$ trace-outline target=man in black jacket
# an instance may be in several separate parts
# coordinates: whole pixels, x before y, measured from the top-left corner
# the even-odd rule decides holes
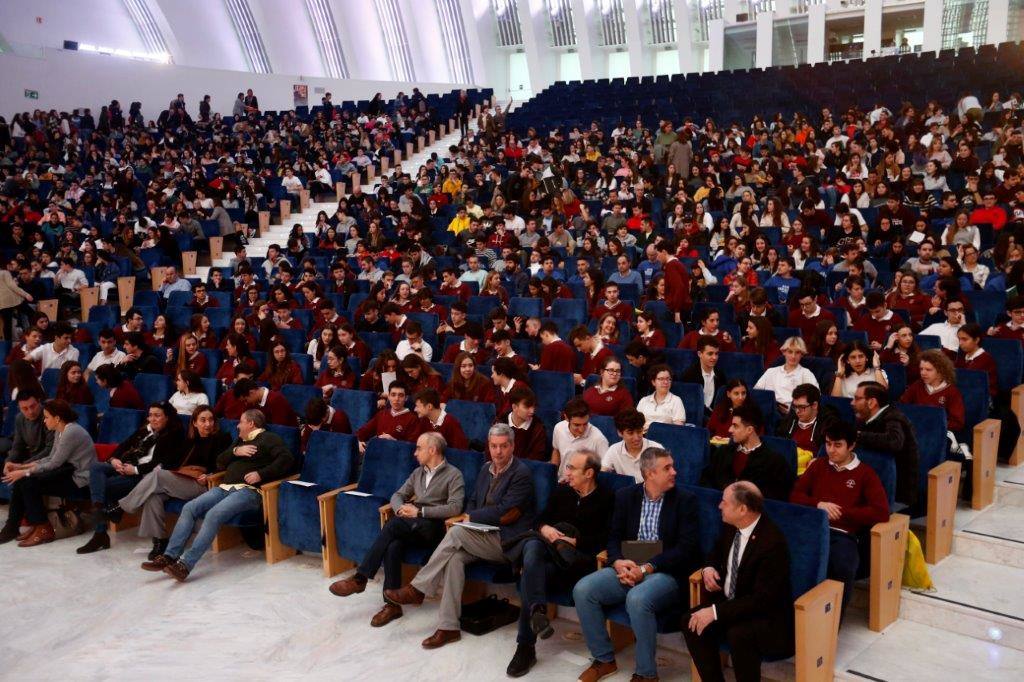
[[[503,550],[503,543],[518,537],[533,526],[537,509],[536,491],[530,467],[523,461],[514,457],[514,436],[511,426],[499,423],[491,427],[488,434],[488,449],[491,461],[484,465],[478,476],[463,520],[491,528],[476,528],[459,525],[453,526],[411,583],[400,589],[385,589],[384,594],[385,601],[398,605],[421,605],[426,595],[443,591],[439,610],[438,625],[436,632],[421,643],[425,649],[435,649],[460,639],[461,600],[464,586],[466,565],[481,560],[500,563],[508,562]]]
[[[123,376],[130,381],[139,373],[163,374],[164,365],[153,355],[149,351],[141,332],[131,332],[124,337],[123,347],[127,357],[117,366]]]
[[[912,507],[918,499],[918,448],[913,427],[907,417],[890,404],[887,389],[877,382],[863,382],[857,388],[852,403],[857,421],[857,444],[863,448],[892,455],[895,460],[897,474],[895,500]]]
[[[696,345],[697,361],[681,373],[679,378],[682,382],[699,384],[704,388],[703,395],[705,411],[705,417],[709,417],[713,409],[715,396],[718,390],[725,386],[727,379],[725,374],[717,365],[720,349],[720,344],[717,338],[705,335],[699,338]]]
[[[119,521],[123,511],[116,502],[126,495],[149,473],[158,466],[166,470],[177,469],[185,452],[183,448],[184,438],[183,429],[175,408],[168,402],[152,404],[148,410],[147,423],[118,445],[107,461],[93,463],[90,468],[90,492],[94,507],[98,514],[94,534],[87,544],[77,549],[79,555],[110,548],[110,540],[107,530],[107,521]]]
[[[217,457],[217,468],[224,473],[219,485],[185,504],[173,531],[164,554],[142,564],[144,570],[163,571],[180,582],[184,582],[202,555],[209,549],[221,526],[241,513],[258,511],[262,508],[259,488],[262,484],[280,479],[289,474],[294,460],[293,454],[278,435],[265,430],[266,418],[261,410],[249,409],[242,414],[238,424],[238,437],[231,446]],[[190,548],[185,552],[185,546],[200,518],[203,522]]]
[[[573,594],[582,631],[593,659],[592,665],[578,678],[584,682],[594,682],[617,671],[613,646],[606,628],[606,608],[625,604],[636,640],[636,666],[634,679],[657,678],[656,653],[657,613],[678,607],[684,597],[689,573],[698,561],[698,519],[696,498],[691,494],[675,487],[676,474],[671,454],[664,449],[651,447],[642,453],[640,465],[644,483],[617,490],[607,552],[610,566],[587,576],[577,583]]]
[[[763,656],[788,657],[794,652],[794,630],[788,545],[780,530],[763,512],[763,498],[758,488],[746,480],[727,486],[720,506],[724,523],[721,534],[702,571],[703,586],[701,603],[683,623],[683,635],[692,659],[703,682],[723,682],[720,645],[728,642],[737,682],[756,682],[760,680],[760,667]]]
[[[729,429],[731,440],[730,444],[716,448],[712,453],[709,463],[702,474],[701,486],[723,490],[729,485],[740,480],[752,481],[768,499],[787,501],[796,477],[794,467],[781,455],[769,449],[761,440],[759,434],[763,426],[763,417],[754,406],[744,404],[734,411]]]
[[[538,636],[546,640],[553,632],[547,615],[548,593],[569,589],[581,578],[596,569],[596,555],[606,547],[614,502],[614,495],[608,488],[598,485],[597,478],[600,468],[600,458],[593,450],[581,449],[571,453],[565,468],[565,482],[555,488],[532,533],[508,550],[509,558],[522,569],[519,586],[522,601],[516,651],[506,670],[510,677],[524,676],[536,662],[535,645]]]

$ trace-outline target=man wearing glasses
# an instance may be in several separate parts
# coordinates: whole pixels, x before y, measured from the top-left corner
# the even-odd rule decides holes
[[[824,442],[824,433],[830,423],[839,418],[837,410],[829,405],[821,405],[820,400],[821,394],[819,388],[811,384],[801,384],[794,389],[789,412],[781,420],[776,430],[776,435],[793,440],[797,446],[798,450],[802,449],[816,454]]]
[[[944,308],[947,318],[945,322],[931,324],[921,331],[920,335],[938,336],[943,349],[955,353],[959,350],[958,331],[965,323],[965,304],[959,299],[949,299],[944,302]]]

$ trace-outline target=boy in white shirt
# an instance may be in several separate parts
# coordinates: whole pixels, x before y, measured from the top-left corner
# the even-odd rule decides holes
[[[605,451],[601,461],[602,470],[614,472],[619,474],[632,476],[637,483],[641,483],[643,479],[640,469],[640,457],[643,451],[650,447],[663,448],[661,444],[644,438],[645,416],[636,410],[626,410],[617,414],[614,419],[616,429],[622,440],[612,445]]]

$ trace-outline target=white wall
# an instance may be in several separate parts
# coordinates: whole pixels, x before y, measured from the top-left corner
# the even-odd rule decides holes
[[[304,0],[248,0],[264,44],[273,73],[298,74],[319,77],[327,76]],[[207,4],[216,4],[209,0]]]
[[[424,82],[410,83],[371,80],[314,78],[275,74],[265,75],[152,63],[89,53],[47,49],[42,60],[0,53],[0,114],[8,118],[15,112],[37,109],[54,109],[68,111],[80,107],[91,107],[95,113],[112,99],[118,99],[126,111],[129,101],[142,101],[144,117],[154,119],[178,92],[185,94],[190,114],[197,115],[199,102],[205,94],[211,94],[214,111],[230,114],[236,94],[251,86],[258,97],[262,108],[272,110],[293,109],[292,85],[301,82],[308,84],[310,105],[318,104],[321,96],[313,91],[315,87],[326,87],[334,101],[369,99],[378,90],[389,97],[402,90],[408,94],[415,85],[425,94],[449,92],[462,86],[457,84]],[[24,98],[24,89],[38,90],[39,100]]]
[[[173,35],[172,55],[175,65],[202,67],[214,64],[223,70],[249,71],[249,67],[231,20],[223,3],[209,0],[150,0],[151,6],[155,6],[162,12]]]
[[[2,0],[0,4],[0,32],[9,42],[44,47],[62,47],[64,39],[130,51],[147,51],[130,16],[121,0],[90,0],[84,3],[77,0]],[[42,19],[41,23],[37,22],[37,17]]]

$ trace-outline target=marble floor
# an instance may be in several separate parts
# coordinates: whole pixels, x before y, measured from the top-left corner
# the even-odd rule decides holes
[[[139,571],[149,545],[128,531],[115,536],[113,549],[82,557],[73,550],[87,539],[87,535],[25,550],[10,544],[0,547],[0,670],[0,680],[52,680],[70,676],[77,680],[297,679],[470,680],[505,680],[504,670],[515,647],[515,627],[507,627],[482,638],[468,635],[460,642],[430,653],[421,649],[419,642],[433,632],[436,607],[429,602],[381,630],[367,624],[381,604],[379,584],[374,583],[365,593],[342,600],[326,591],[331,579],[322,577],[319,557],[299,556],[268,567],[262,553],[240,548],[204,558],[186,584],[178,584],[163,575]],[[962,679],[981,670],[981,679],[999,679],[1007,669],[1020,669],[1022,653],[949,633],[921,624],[901,621],[882,634],[868,631],[864,612],[855,608],[843,624],[835,668],[842,678],[851,670],[883,680],[935,679],[906,674],[908,665],[923,671],[936,662],[931,644],[948,637],[946,674]],[[537,645],[540,659],[529,680],[573,680],[587,665],[587,653],[571,610],[566,610],[553,637]],[[663,679],[689,680],[689,660],[677,634],[659,640],[659,670]],[[766,679],[787,680],[794,676],[791,663],[778,663],[764,669]],[[619,653],[620,672],[611,680],[628,680],[632,671],[632,648]]]

